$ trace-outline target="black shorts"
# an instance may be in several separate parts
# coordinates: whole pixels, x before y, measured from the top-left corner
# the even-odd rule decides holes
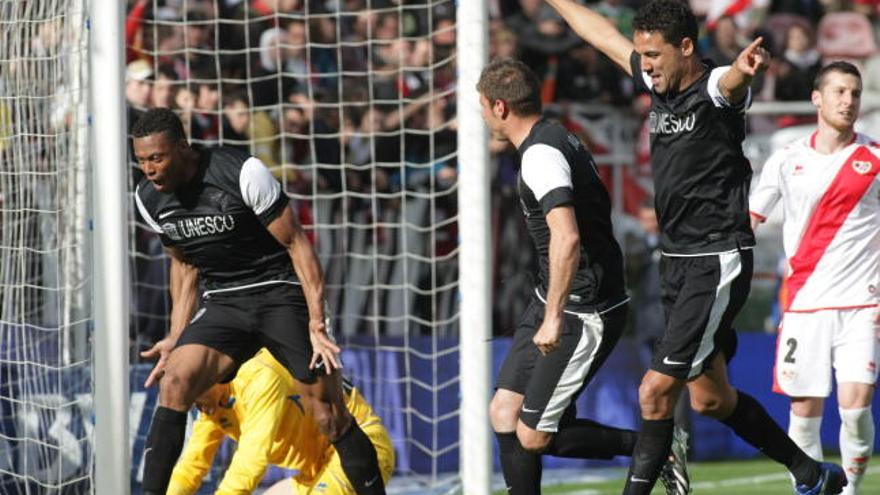
[[[508,390],[524,395],[524,399],[519,418],[528,426],[538,431],[556,432],[567,410],[611,353],[623,332],[626,320],[627,304],[623,303],[603,313],[564,313],[563,326],[560,347],[544,357],[532,341],[543,320],[545,305],[534,295],[519,324],[509,351],[502,365],[497,379],[496,388]]]
[[[706,370],[717,352],[721,351],[729,362],[736,350],[736,336],[732,326],[733,320],[745,303],[750,289],[753,267],[753,255],[751,249],[700,256],[663,256],[660,263],[661,291],[666,321],[665,333],[655,347],[651,369],[666,375],[683,379],[695,378]]]
[[[176,345],[197,344],[205,345],[231,357],[236,362],[236,368],[250,358],[262,347],[266,347],[279,362],[286,367],[297,380],[306,383],[313,383],[317,377],[316,370],[309,369],[312,350],[308,327],[309,317],[306,303],[299,286],[286,283],[278,283],[245,290],[215,293],[203,298],[201,306],[181,335]]]

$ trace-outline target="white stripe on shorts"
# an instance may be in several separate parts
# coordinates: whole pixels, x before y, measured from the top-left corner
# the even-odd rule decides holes
[[[711,354],[715,347],[714,340],[723,316],[729,305],[730,295],[732,285],[742,271],[741,254],[737,251],[718,254],[720,269],[720,275],[718,285],[716,289],[716,297],[711,309],[708,321],[700,345],[692,362],[688,377],[692,378],[702,373],[705,359]]]
[[[536,431],[556,432],[563,413],[570,403],[574,394],[584,383],[602,341],[603,333],[603,322],[600,316],[595,313],[578,315],[582,322],[582,334],[576,348],[558,381],[554,390],[537,424]]]

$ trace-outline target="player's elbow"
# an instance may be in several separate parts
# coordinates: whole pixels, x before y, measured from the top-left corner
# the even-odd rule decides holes
[[[551,234],[551,243],[557,245],[560,252],[568,254],[570,256],[579,256],[580,236],[576,229],[572,231],[565,231]]]

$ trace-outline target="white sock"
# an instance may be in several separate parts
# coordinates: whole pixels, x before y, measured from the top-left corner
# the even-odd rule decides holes
[[[849,484],[842,493],[847,494],[853,494],[858,493],[857,489],[863,477],[873,450],[875,431],[871,407],[852,409],[839,409],[842,424],[839,437],[841,454],[841,464],[846,473]]]
[[[808,455],[819,462],[823,461],[823,452],[821,443],[820,432],[822,417],[802,417],[790,412],[790,421],[788,431],[790,437],[798,447],[799,447]]]

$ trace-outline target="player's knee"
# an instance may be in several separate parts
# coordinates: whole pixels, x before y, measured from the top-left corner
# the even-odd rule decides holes
[[[496,396],[490,403],[489,410],[490,420],[495,432],[508,432],[513,431],[516,426],[519,414],[519,409],[507,401],[501,400]]]
[[[653,380],[643,379],[639,387],[639,401],[643,417],[650,418],[656,415],[663,415],[671,411],[672,405],[668,403],[668,392],[665,387]]]
[[[175,369],[167,369],[160,382],[160,405],[177,410],[184,410],[189,408],[194,400],[191,396],[191,384],[194,378],[191,374],[181,372]]]
[[[730,415],[733,409],[733,404],[723,396],[710,394],[697,394],[691,393],[691,408],[696,412],[701,415],[717,419],[725,419]]]
[[[839,409],[841,421],[841,426],[845,433],[853,437],[860,438],[869,434],[873,437],[875,428],[874,425],[872,412],[870,407],[863,408]]]
[[[326,403],[316,400],[311,408],[313,417],[320,431],[331,441],[336,441],[346,430],[350,423],[351,419],[350,415],[344,413],[340,414],[335,413],[329,403]]]
[[[552,439],[552,434],[533,430],[526,428],[517,428],[517,436],[524,450],[536,454],[541,454],[547,449]]]

